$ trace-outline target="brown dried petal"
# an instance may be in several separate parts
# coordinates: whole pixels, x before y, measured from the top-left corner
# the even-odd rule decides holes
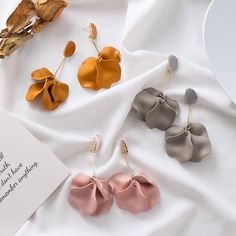
[[[3,29],[0,33],[0,38],[4,38],[8,33],[8,29],[7,28]]]
[[[22,0],[21,2],[15,10],[9,17],[7,20],[6,24],[9,31],[9,32],[14,33],[24,28],[29,22],[33,16],[35,12],[35,8],[34,3],[30,0]]]
[[[33,36],[31,34],[25,33],[16,33],[12,34],[8,37],[4,38],[0,43],[0,58],[4,58],[5,56],[9,56],[11,54],[18,48],[26,41],[32,38]]]
[[[66,1],[62,0],[52,0],[42,1],[38,0],[35,5],[36,5],[36,15],[44,21],[49,22],[54,20],[61,14],[64,9],[68,5]]]
[[[33,25],[32,28],[32,32],[35,33],[39,33],[42,29],[43,31],[44,27],[49,23],[47,22],[45,22],[40,19],[37,19]]]
[[[66,46],[64,50],[64,55],[65,57],[69,57],[73,55],[76,49],[76,45],[73,41],[69,41]]]
[[[48,78],[55,78],[55,77],[48,69],[44,67],[45,68],[36,69],[38,70],[33,71],[31,75],[33,80],[44,80]]]

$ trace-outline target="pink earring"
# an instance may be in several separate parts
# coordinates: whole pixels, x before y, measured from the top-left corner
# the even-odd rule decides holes
[[[93,177],[88,176],[83,173],[79,173],[73,178],[69,195],[69,201],[71,205],[79,210],[82,215],[87,215],[96,216],[108,212],[112,205],[113,201],[113,197],[110,191],[109,192],[109,187],[108,180],[102,179],[96,177],[95,168],[95,160],[96,154],[100,146],[101,142],[101,138],[97,135],[93,140],[90,145],[89,149],[93,156]]]
[[[160,200],[160,192],[158,188],[151,180],[147,178],[145,174],[141,173],[138,175],[134,175],[130,167],[128,156],[128,149],[126,144],[124,140],[121,140],[120,148],[121,146],[121,152],[124,156],[129,172],[129,174],[123,173],[118,173],[114,175],[110,178],[109,183],[112,192],[115,198],[118,207],[126,210],[132,213],[136,214],[142,212],[147,211],[153,208]]]

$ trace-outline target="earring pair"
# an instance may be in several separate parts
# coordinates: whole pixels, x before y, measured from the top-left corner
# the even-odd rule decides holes
[[[185,93],[185,101],[189,106],[189,111],[187,125],[184,127],[180,127],[173,124],[180,110],[178,102],[164,95],[164,90],[169,82],[172,74],[177,71],[179,65],[177,57],[172,55],[168,57],[167,70],[166,69],[167,74],[162,82],[161,89],[157,90],[153,88],[144,89],[135,96],[132,106],[136,112],[139,119],[145,121],[145,122],[149,128],[157,128],[161,130],[166,130],[165,141],[165,145],[168,156],[174,157],[181,162],[189,161],[198,162],[211,153],[211,146],[207,131],[204,125],[197,123],[191,123],[191,115],[192,107],[197,101],[197,93],[192,89],[187,89]]]
[[[89,37],[91,41],[95,47],[98,55],[97,57],[90,57],[85,60],[81,65],[78,72],[78,80],[83,88],[89,88],[95,90],[102,88],[107,89],[111,87],[112,83],[119,81],[121,77],[120,56],[120,51],[112,46],[105,47],[100,51],[96,43],[97,35],[97,29],[94,23],[90,23],[89,27],[85,28],[89,30]],[[76,49],[76,45],[73,41],[69,41],[66,46],[64,50],[64,56],[55,73],[53,73],[48,69],[44,67],[36,70],[32,72],[31,77],[36,83],[30,86],[26,95],[26,99],[28,102],[32,102],[42,94],[42,103],[46,110],[54,110],[61,104],[66,101],[69,93],[69,86],[65,83],[60,82],[57,78],[59,72],[63,65],[65,64],[66,58],[70,57],[74,54]]]
[[[107,180],[97,177],[95,171],[95,160],[96,154],[99,149],[101,142],[100,136],[95,137],[90,146],[90,151],[93,155],[93,177],[88,176],[83,173],[80,173],[75,176],[72,181],[70,190],[69,199],[70,204],[75,208],[83,215],[95,216],[106,213],[109,211],[113,203],[113,198],[115,198],[117,205],[120,209],[126,210],[134,214],[150,210],[160,201],[160,192],[157,186],[144,174],[134,175],[129,163],[128,156],[128,149],[124,140],[121,140],[120,144],[121,152],[125,159],[127,165],[128,171],[127,173],[117,173]]]

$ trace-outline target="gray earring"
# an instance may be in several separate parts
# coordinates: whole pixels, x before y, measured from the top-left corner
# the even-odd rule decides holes
[[[203,158],[211,153],[211,145],[206,128],[200,123],[191,123],[191,113],[192,105],[197,102],[197,96],[196,92],[192,89],[187,89],[185,93],[185,101],[189,106],[189,111],[187,125],[184,127],[174,125],[169,128],[166,132],[165,138],[166,144],[166,150],[168,155],[175,158],[181,162],[189,161],[198,162],[202,160]]]
[[[143,90],[136,95],[133,102],[132,106],[136,112],[139,120],[145,121],[148,127],[152,129],[153,128],[157,128],[161,130],[165,130],[169,128],[173,123],[175,119],[179,112],[179,107],[178,102],[174,100],[165,95],[163,91],[164,91],[166,86],[169,81],[171,74],[175,72],[178,68],[178,59],[174,56],[168,56],[168,65],[167,76],[163,81],[161,90],[157,90],[153,88],[148,88]]]

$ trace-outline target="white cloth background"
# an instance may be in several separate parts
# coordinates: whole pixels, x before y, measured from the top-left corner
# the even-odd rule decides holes
[[[39,140],[50,148],[72,171],[72,175],[43,205],[21,229],[16,236],[66,236],[88,235],[105,236],[111,235],[138,236],[210,236],[236,236],[236,230],[236,129],[236,109],[217,82],[212,73],[208,68],[207,59],[202,41],[202,26],[205,13],[210,0],[71,0],[70,7],[64,11],[62,16],[10,57],[0,62],[0,107],[14,114]],[[71,179],[78,172],[92,173],[89,153],[87,149],[90,138],[97,134],[102,135],[102,147],[97,157],[96,168],[98,176],[106,178],[117,172],[126,170],[125,163],[120,156],[117,140],[121,137],[125,138],[129,147],[131,167],[138,172],[142,170],[157,183],[161,191],[161,203],[150,212],[134,215],[119,209],[114,205],[108,214],[97,217],[83,217],[67,203],[67,199]],[[166,59],[169,54],[174,54],[180,57],[180,67],[166,93],[180,102],[181,112],[175,123],[183,125],[187,117],[187,107],[183,101],[183,95],[186,88],[190,87],[196,90],[199,96],[199,100],[193,111],[193,120],[203,123],[207,127],[212,144],[212,154],[201,162],[181,164],[166,154],[164,147],[164,132],[155,129],[151,130],[141,121],[137,120],[133,112],[129,112],[133,98],[142,89],[150,86],[158,88],[163,77],[167,63]],[[82,89],[77,80],[78,67],[85,58],[97,54],[82,28],[86,26],[93,21],[99,29],[98,44],[100,48],[109,44],[122,50],[122,65],[123,73],[121,81],[108,90],[101,90],[97,92]],[[66,103],[53,112],[48,112],[42,109],[40,102],[32,104],[27,103],[24,98],[31,81],[30,75],[32,70],[45,66],[54,71],[61,60],[64,46],[67,40],[74,40],[78,47],[77,54],[67,62],[58,78],[70,85],[70,95]],[[0,25],[3,29],[7,17],[16,5],[16,1],[0,1]]]

